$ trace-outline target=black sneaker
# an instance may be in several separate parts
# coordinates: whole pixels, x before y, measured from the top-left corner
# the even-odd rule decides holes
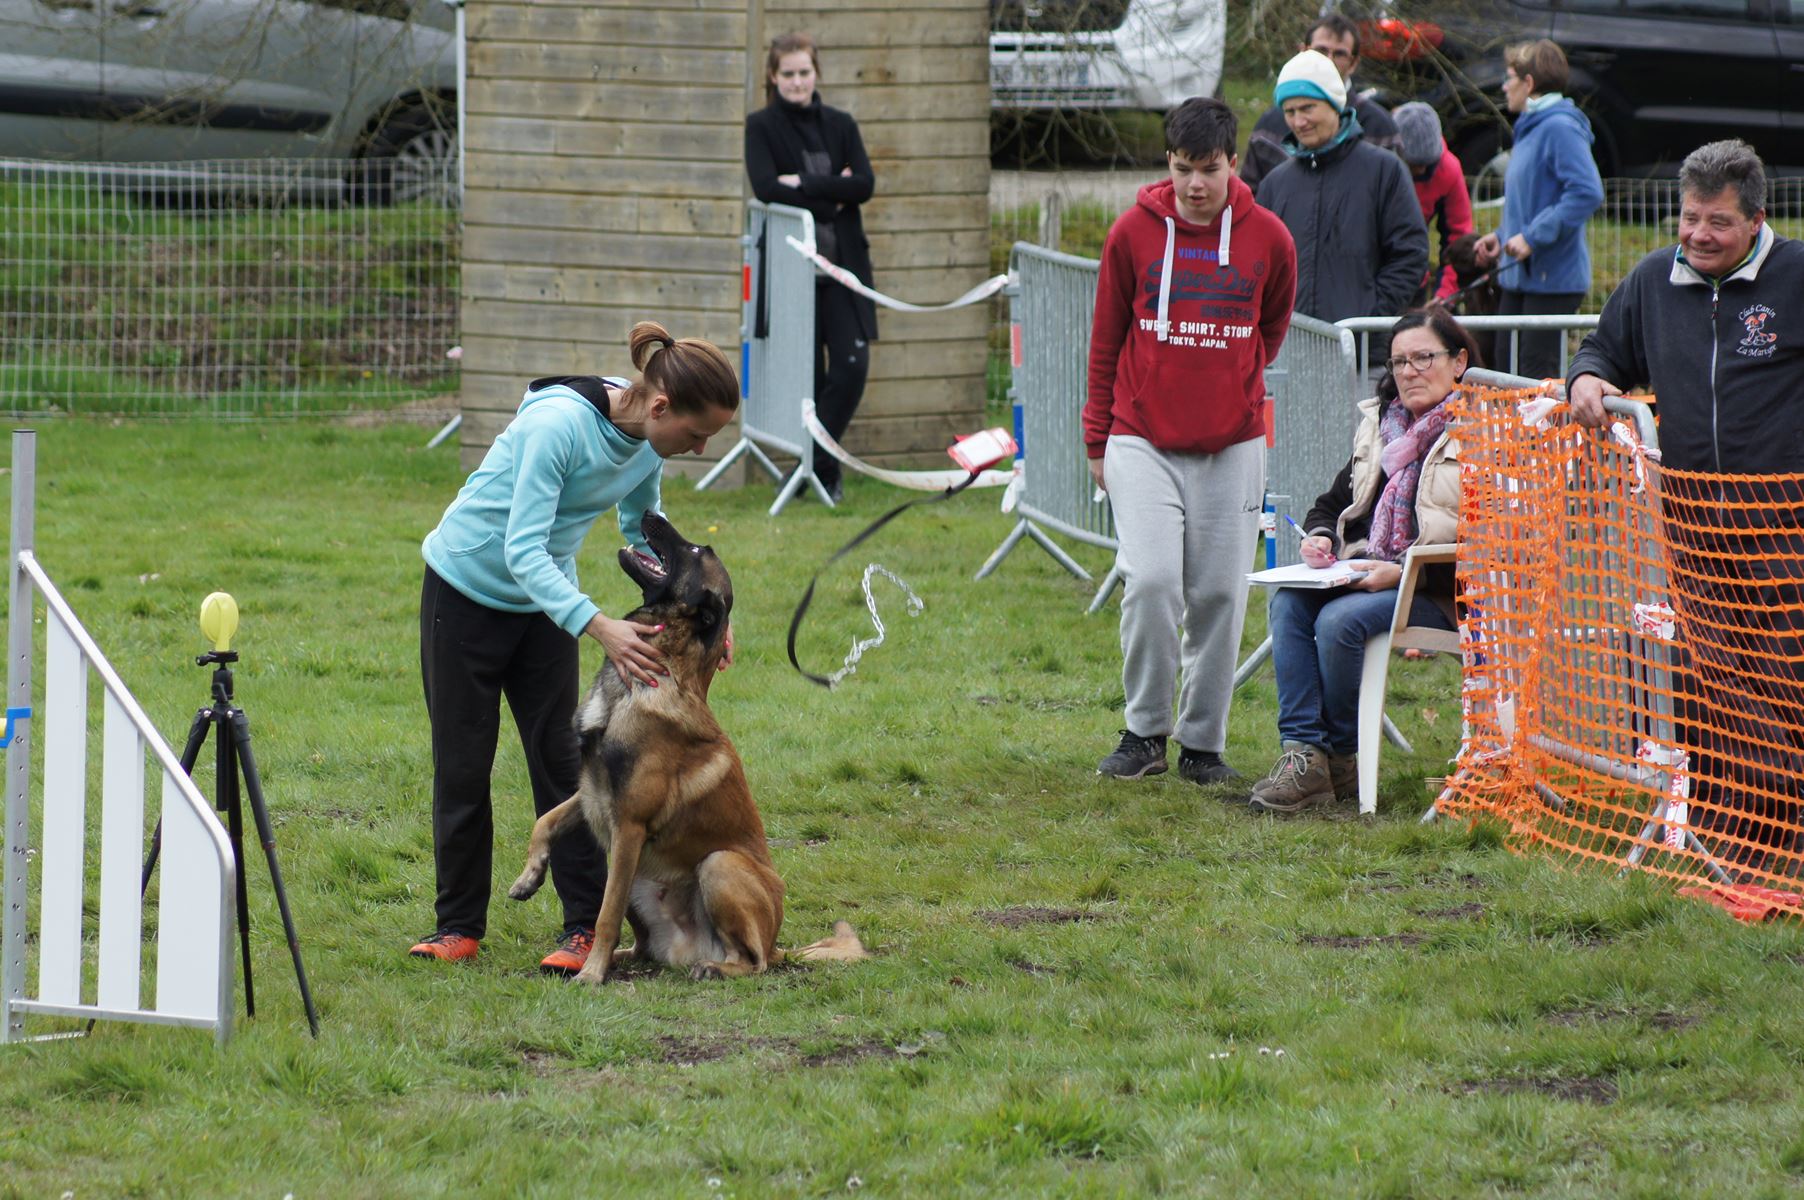
[[[1096,773],[1121,779],[1135,779],[1167,771],[1167,738],[1163,735],[1144,738],[1124,729],[1117,749],[1098,764]]]
[[[1181,747],[1178,763],[1178,771],[1181,778],[1201,786],[1205,786],[1240,779],[1241,774],[1224,761],[1218,752],[1196,751]]]

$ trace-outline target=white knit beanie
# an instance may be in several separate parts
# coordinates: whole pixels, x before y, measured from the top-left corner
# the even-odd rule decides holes
[[[1291,58],[1280,71],[1274,93],[1276,103],[1282,105],[1286,99],[1304,97],[1326,101],[1338,112],[1344,109],[1347,103],[1347,87],[1338,70],[1328,57],[1314,50],[1303,50]]]

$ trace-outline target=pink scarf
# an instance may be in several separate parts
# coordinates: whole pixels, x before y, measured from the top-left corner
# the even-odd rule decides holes
[[[1379,431],[1382,448],[1379,464],[1388,478],[1374,506],[1366,557],[1398,563],[1417,538],[1415,506],[1423,458],[1444,431],[1450,419],[1447,398],[1417,418],[1400,399],[1392,401],[1380,419]]]

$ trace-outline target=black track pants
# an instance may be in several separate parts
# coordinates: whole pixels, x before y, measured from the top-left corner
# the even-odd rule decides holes
[[[860,404],[868,375],[870,350],[860,325],[852,292],[836,284],[816,288],[816,326],[815,401],[818,418],[835,441],[841,441]],[[817,446],[814,452],[814,474],[829,488],[840,480],[841,464]]]
[[[421,669],[433,743],[433,831],[437,882],[436,929],[481,937],[485,932],[493,862],[492,773],[500,722],[499,701],[505,695],[519,733],[530,778],[535,813],[542,814],[572,796],[578,784],[580,754],[572,719],[579,694],[579,642],[541,613],[504,613],[469,600],[427,568],[421,600]],[[579,824],[553,843],[550,867],[565,930],[593,926],[599,911],[606,878],[606,861],[585,824]],[[507,846],[510,861],[523,860],[526,846]]]

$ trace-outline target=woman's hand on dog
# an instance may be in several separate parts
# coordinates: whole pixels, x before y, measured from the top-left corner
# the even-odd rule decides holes
[[[612,618],[597,612],[584,631],[600,642],[624,682],[630,684],[636,680],[653,687],[657,686],[656,675],[667,674],[661,663],[661,654],[648,639],[662,629],[662,625],[650,625]]]
[[[731,666],[733,661],[734,638],[732,627],[729,621],[725,634],[723,655],[720,660],[718,669],[724,670]]]

